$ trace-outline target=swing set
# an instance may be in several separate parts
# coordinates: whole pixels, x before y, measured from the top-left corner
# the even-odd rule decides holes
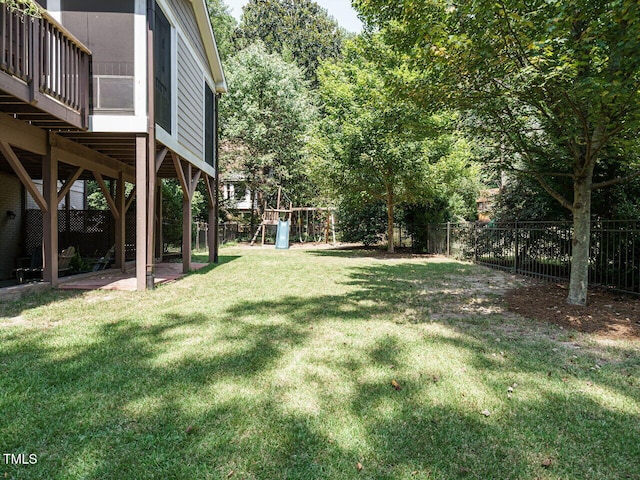
[[[323,207],[298,207],[294,208],[292,203],[279,186],[277,198],[276,208],[271,208],[265,200],[261,223],[255,233],[250,245],[254,246],[257,239],[261,233],[261,245],[264,247],[267,227],[272,226],[283,228],[283,221],[288,223],[285,228],[289,228],[293,238],[296,238],[299,243],[313,242],[318,243],[322,242],[329,243],[330,235],[335,246],[336,242],[334,209]],[[288,209],[282,206],[284,199],[288,204]]]

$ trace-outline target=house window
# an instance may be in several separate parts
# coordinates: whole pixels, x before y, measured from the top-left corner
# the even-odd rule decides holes
[[[131,113],[134,111],[134,77],[128,76],[93,75],[93,82],[94,110],[99,111],[109,110],[114,112]]]
[[[155,80],[155,109],[156,123],[171,134],[171,27],[167,19],[157,4],[156,5],[154,41],[154,58]]]
[[[215,143],[215,98],[213,92],[209,86],[205,82],[205,158],[205,162],[214,167]]]

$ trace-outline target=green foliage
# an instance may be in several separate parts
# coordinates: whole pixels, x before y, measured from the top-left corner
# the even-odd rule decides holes
[[[163,212],[162,210],[163,226],[163,236],[164,248],[168,245],[178,246],[181,245],[182,239],[183,211],[182,213],[183,197],[182,190],[178,180],[174,179],[164,179],[162,182]],[[194,193],[192,201],[192,218],[196,220],[201,220],[206,221],[208,218],[208,205],[206,197],[199,188]]]
[[[396,96],[393,86],[388,83],[385,71],[397,61],[390,49],[383,44],[380,37],[374,35],[346,43],[344,61],[324,64],[319,71],[320,91],[325,116],[318,125],[315,136],[309,147],[314,154],[315,176],[337,196],[349,197],[348,206],[382,201],[386,204],[388,229],[387,236],[391,238],[395,209],[404,204],[426,204],[437,197],[448,198],[458,204],[453,210],[463,215],[468,214],[464,206],[477,189],[474,182],[467,181],[475,175],[470,169],[471,155],[469,144],[458,136],[447,132],[455,122],[455,116],[450,114],[426,115],[408,98]],[[375,228],[377,222],[372,222],[370,227]],[[368,60],[375,56],[379,61]]]
[[[544,173],[543,177],[576,177],[591,160],[599,163],[612,153],[608,146],[629,151],[637,149],[633,144],[640,117],[639,85],[640,58],[637,54],[637,40],[640,34],[640,14],[635,1],[625,0],[598,2],[587,0],[522,2],[514,0],[499,2],[483,0],[453,5],[443,1],[407,1],[400,3],[384,0],[357,0],[356,4],[372,21],[384,26],[387,39],[409,57],[419,76],[407,87],[408,93],[428,106],[447,104],[473,112],[469,125],[496,148],[499,167],[518,168]],[[637,154],[624,161],[637,167]]]
[[[36,17],[40,17],[42,9],[34,0],[0,0],[0,4],[5,4],[9,10],[13,11],[17,11],[29,16]]]
[[[229,7],[221,0],[207,0],[206,4],[221,60],[225,61],[230,56],[234,53],[235,49],[233,40],[234,32],[237,26],[236,20],[230,13]]]
[[[277,185],[286,188],[295,203],[306,181],[304,177],[305,170],[302,153],[309,126],[315,119],[316,111],[301,72],[295,65],[285,62],[277,53],[268,54],[262,42],[258,42],[232,56],[227,63],[227,78],[229,93],[223,97],[220,105],[222,133],[224,138],[242,146],[235,150],[240,160],[236,159],[237,167],[246,175],[248,187],[271,193]]]
[[[92,265],[81,257],[78,251],[71,260],[70,265],[71,269],[75,272],[86,272],[91,269]]]
[[[89,210],[110,210],[109,206],[105,197],[96,180],[88,180],[85,184],[87,199],[87,205]],[[125,196],[128,197],[133,190],[135,184],[125,183]],[[116,183],[108,180],[107,179],[106,184],[108,189],[115,195]]]
[[[237,30],[238,44],[244,47],[258,40],[264,43],[269,53],[278,53],[285,58],[293,60],[302,70],[308,80],[315,83],[317,68],[322,60],[338,57],[345,34],[334,19],[328,15],[327,11],[312,0],[250,0],[243,8],[242,23]]]
[[[349,196],[349,195],[342,196],[338,205],[337,216],[336,220],[341,234],[341,240],[345,242],[363,243],[366,247],[378,244],[381,240],[385,231],[387,223],[385,203],[382,201],[362,203],[357,195]]]
[[[482,0],[454,3],[442,0],[396,2],[391,0],[356,0],[355,5],[374,23],[382,27],[389,42],[407,57],[416,73],[416,80],[405,85],[408,94],[428,106],[449,105],[467,112],[468,128],[495,150],[496,168],[508,169],[532,175],[546,192],[572,213],[574,221],[571,277],[568,302],[583,305],[586,301],[592,192],[640,175],[637,134],[640,123],[640,57],[637,53],[640,34],[640,11],[636,0],[534,0],[530,2]],[[572,187],[565,195],[553,184]]]

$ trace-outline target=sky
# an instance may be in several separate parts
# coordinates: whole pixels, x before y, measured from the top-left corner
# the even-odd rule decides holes
[[[327,9],[329,15],[336,19],[339,25],[351,32],[358,33],[362,31],[362,23],[357,17],[355,10],[351,6],[351,0],[315,0],[318,4]],[[249,2],[246,0],[223,0],[230,8],[233,16],[239,20],[242,13],[242,6]]]

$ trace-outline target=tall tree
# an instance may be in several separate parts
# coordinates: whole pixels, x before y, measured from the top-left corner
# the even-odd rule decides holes
[[[277,52],[285,58],[292,58],[304,72],[307,79],[315,84],[316,78],[316,71],[320,62],[325,59],[338,57],[345,34],[334,19],[328,15],[327,11],[312,0],[251,0],[244,6],[241,24],[237,31],[238,43],[245,46],[256,40],[261,40],[270,53]]]
[[[588,273],[592,192],[640,175],[636,137],[640,119],[640,56],[637,51],[640,34],[640,11],[636,0],[498,0],[464,0],[457,2],[442,0],[355,0],[355,4],[370,22],[385,29],[390,42],[410,57],[419,74],[418,81],[409,84],[408,94],[429,106],[454,105],[469,112],[469,124],[476,132],[492,140],[500,166],[533,176],[545,190],[573,215],[572,264],[568,303],[586,305]],[[563,180],[571,183],[571,196],[564,195],[552,186]]]
[[[254,195],[259,188],[267,191],[277,185],[287,188],[295,200],[296,184],[302,172],[303,147],[308,129],[315,119],[316,111],[308,92],[307,85],[300,70],[294,65],[284,61],[278,54],[269,54],[260,41],[230,57],[227,64],[227,80],[230,91],[221,100],[222,137],[242,147],[234,150],[243,156],[237,163],[247,178],[249,188]]]
[[[208,11],[210,20],[215,37],[220,56],[223,61],[233,54],[235,49],[233,40],[234,32],[237,26],[237,22],[230,12],[229,7],[225,4],[223,0],[207,0],[206,4]]]
[[[436,154],[435,143],[426,142],[425,137],[435,131],[443,119],[436,116],[426,117],[410,102],[397,97],[387,83],[381,70],[393,62],[387,58],[389,50],[375,37],[363,38],[346,44],[343,61],[324,64],[319,71],[320,90],[325,116],[319,125],[315,140],[312,145],[316,152],[317,169],[327,180],[337,196],[349,197],[348,205],[356,196],[361,204],[383,202],[386,208],[388,251],[393,252],[395,210],[401,203],[416,202],[435,193],[435,184],[428,179],[434,178],[434,170],[430,168],[429,155],[433,154],[433,164],[446,156],[445,149]],[[376,48],[381,64],[366,59],[363,50],[368,48]]]

